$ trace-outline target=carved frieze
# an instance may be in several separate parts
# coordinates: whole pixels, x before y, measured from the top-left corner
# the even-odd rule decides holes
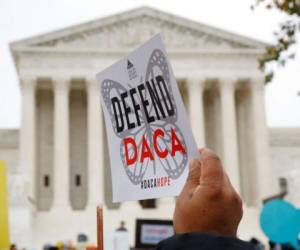
[[[66,47],[77,48],[120,49],[127,49],[135,47],[141,44],[159,32],[168,48],[173,49],[200,48],[198,49],[217,48],[246,48],[248,47],[244,44],[210,34],[203,31],[158,18],[146,15],[136,17],[130,18],[125,21],[116,21],[111,24],[106,25],[102,25],[99,22],[99,26],[88,28],[79,32],[70,32],[69,35],[62,36],[52,39],[32,44],[32,46],[49,47],[57,47],[64,48]]]

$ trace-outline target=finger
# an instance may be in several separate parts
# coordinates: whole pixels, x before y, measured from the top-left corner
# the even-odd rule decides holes
[[[189,167],[189,171],[188,175],[184,188],[189,188],[189,190],[194,188],[200,184],[201,168],[201,161],[197,158],[193,158],[190,162]],[[201,155],[201,152],[205,149],[203,148],[202,148],[198,150],[200,155]]]
[[[219,157],[212,151],[206,148],[200,151],[201,155],[201,168],[200,185],[205,185],[218,184],[224,181],[224,172],[223,170],[221,161]]]
[[[189,169],[189,173],[185,184],[184,187],[185,190],[190,190],[196,187],[200,184],[201,168],[201,163],[197,158],[196,160],[195,158],[190,161]]]

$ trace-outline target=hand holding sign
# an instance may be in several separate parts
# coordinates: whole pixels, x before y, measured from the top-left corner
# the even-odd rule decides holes
[[[177,86],[176,81],[166,56],[160,37],[156,36],[152,39],[120,61],[96,76],[100,85],[102,107],[105,115],[106,127],[108,136],[112,175],[113,191],[113,202],[121,201],[154,198],[177,195],[180,191],[186,178],[188,160],[198,155],[197,149]]]
[[[176,233],[199,232],[212,232],[223,235],[236,235],[237,228],[242,216],[242,203],[240,197],[235,191],[222,167],[221,161],[216,154],[206,148],[201,151],[201,161],[193,159],[190,164],[190,168],[188,177],[184,187],[179,197],[177,198],[173,221]]]

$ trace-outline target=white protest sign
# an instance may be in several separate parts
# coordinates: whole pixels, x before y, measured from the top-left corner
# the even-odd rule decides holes
[[[178,195],[187,177],[189,160],[193,157],[198,157],[198,151],[177,85],[171,66],[167,58],[164,46],[159,35],[157,35],[124,58],[97,75],[97,79],[99,84],[102,108],[104,112],[110,157],[113,191],[113,201],[115,202],[165,197]]]

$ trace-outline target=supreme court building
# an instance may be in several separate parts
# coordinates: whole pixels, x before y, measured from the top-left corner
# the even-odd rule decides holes
[[[114,230],[121,220],[125,221],[133,238],[135,218],[171,218],[174,206],[174,197],[145,202],[126,202],[122,204],[112,204],[111,199],[111,180],[106,135],[95,74],[109,66],[159,32],[165,44],[191,123],[194,135],[199,147],[207,146],[219,154],[234,186],[241,195],[245,203],[245,214],[238,234],[245,240],[253,236],[263,237],[259,227],[258,217],[262,199],[278,192],[277,180],[280,174],[285,175],[278,161],[278,149],[293,148],[297,159],[300,145],[294,137],[300,135],[300,130],[268,129],[266,123],[264,97],[264,77],[258,69],[258,60],[267,45],[262,42],[231,33],[150,8],[143,7],[75,26],[11,43],[11,49],[19,77],[22,100],[22,122],[20,132],[2,131],[2,146],[19,140],[19,144],[11,154],[8,163],[16,164],[14,172],[23,177],[18,186],[22,189],[18,197],[25,197],[15,212],[23,215],[24,223],[12,222],[13,239],[18,239],[29,245],[40,246],[45,243],[60,240],[74,239],[78,233],[86,233],[94,243],[96,236],[96,205],[103,202],[105,206],[105,230]],[[13,183],[11,187],[12,192],[16,189]],[[274,167],[280,169],[274,174]],[[0,156],[4,155],[1,148]]]

